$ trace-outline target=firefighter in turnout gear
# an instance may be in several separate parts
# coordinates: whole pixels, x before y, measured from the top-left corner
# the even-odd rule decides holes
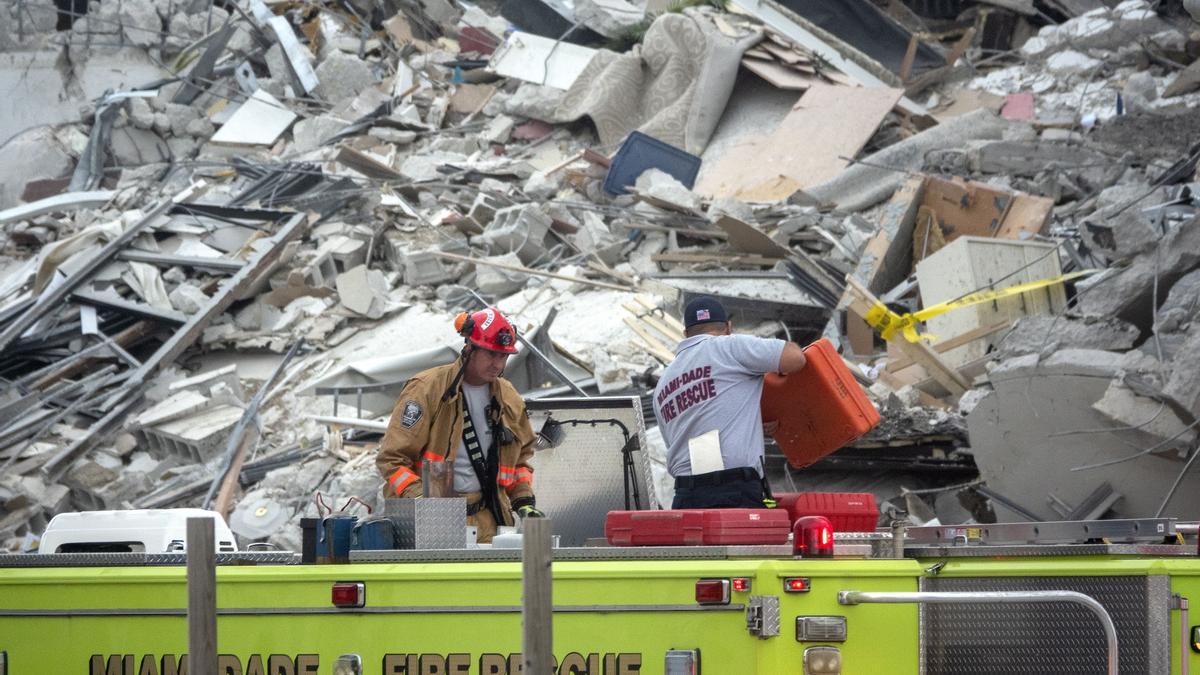
[[[478,542],[491,542],[498,525],[515,525],[514,513],[521,517],[542,517],[533,497],[531,460],[535,436],[526,413],[524,402],[512,384],[501,376],[508,357],[516,351],[516,331],[499,311],[491,307],[471,314],[461,313],[456,319],[456,328],[466,341],[460,356],[454,363],[422,371],[408,381],[394,409],[375,462],[386,483],[385,492],[389,497],[420,498],[423,494],[421,468],[424,462],[445,461],[452,467],[452,492],[467,499],[468,524],[478,527]]]

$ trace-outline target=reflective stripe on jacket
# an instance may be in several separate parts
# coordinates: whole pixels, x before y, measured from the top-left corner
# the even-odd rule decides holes
[[[423,371],[409,380],[397,401],[376,459],[378,470],[389,485],[388,496],[414,497],[421,494],[420,468],[423,461],[454,461],[463,433],[463,402],[459,390],[443,404],[441,397],[458,371],[461,360],[452,363]],[[499,446],[499,470],[497,481],[506,525],[512,525],[511,500],[532,496],[532,469],[528,463],[532,456],[534,436],[522,399],[510,382],[500,377],[490,388],[492,397],[501,405],[501,424],[512,432],[513,441]]]

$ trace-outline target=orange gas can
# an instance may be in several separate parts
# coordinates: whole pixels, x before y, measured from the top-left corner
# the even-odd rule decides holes
[[[880,421],[880,415],[837,352],[832,343],[823,338],[803,349],[808,361],[804,369],[786,376],[771,374],[766,375],[761,402],[763,422],[778,421],[779,425],[774,438],[791,465],[796,468],[803,468],[855,440],[875,427]]]

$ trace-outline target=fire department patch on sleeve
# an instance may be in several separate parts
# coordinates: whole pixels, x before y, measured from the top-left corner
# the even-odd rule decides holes
[[[423,410],[420,404],[414,400],[406,401],[402,414],[401,423],[403,428],[411,428],[419,421],[423,413]]]

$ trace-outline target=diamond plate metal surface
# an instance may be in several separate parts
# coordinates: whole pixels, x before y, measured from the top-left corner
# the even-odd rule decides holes
[[[424,498],[420,499],[385,499],[385,515],[392,519],[396,526],[397,546],[402,549],[466,549],[466,498]]]
[[[995,675],[1038,673],[1105,673],[1105,638],[1096,617],[1085,608],[1065,603],[1044,604],[1022,603],[1001,605],[1000,604],[922,605],[920,613],[923,672],[932,675],[965,673]],[[1054,577],[922,578],[921,591],[1020,591],[1067,590],[1085,593],[1100,602],[1111,615],[1118,633],[1120,668],[1122,674],[1156,674],[1169,672],[1169,580],[1165,577],[1103,576],[1099,577]]]
[[[554,521],[554,528],[562,546],[582,546],[588,538],[603,538],[605,517],[608,511],[626,509],[623,448],[624,436],[616,424],[602,423],[592,426],[568,423],[616,419],[639,439],[633,454],[635,479],[643,509],[656,508],[646,447],[644,422],[638,397],[564,398],[532,400],[526,403],[535,433],[548,417],[564,424],[565,437],[558,447],[536,452],[531,463],[534,469],[534,489],[538,508]]]
[[[0,568],[71,567],[167,566],[186,566],[186,553],[57,553],[53,554],[24,554],[0,555]],[[299,554],[287,551],[248,551],[232,553],[216,553],[216,565],[242,565],[246,564],[283,565],[299,564]]]
[[[1196,557],[1193,545],[1159,544],[1058,544],[1054,545],[989,546],[905,546],[905,557],[928,559],[954,557],[1049,557],[1106,555],[1115,556]]]
[[[746,622],[749,633],[763,639],[780,635],[781,631],[781,619],[780,598],[776,596],[751,596],[746,611]]]
[[[601,547],[553,548],[552,553],[554,561],[674,560],[717,560],[780,557],[790,557],[790,547],[780,546],[718,546],[682,547]],[[394,550],[350,551],[350,562],[386,563],[482,561],[515,561],[521,559],[522,549],[504,549],[483,548],[455,550]]]

